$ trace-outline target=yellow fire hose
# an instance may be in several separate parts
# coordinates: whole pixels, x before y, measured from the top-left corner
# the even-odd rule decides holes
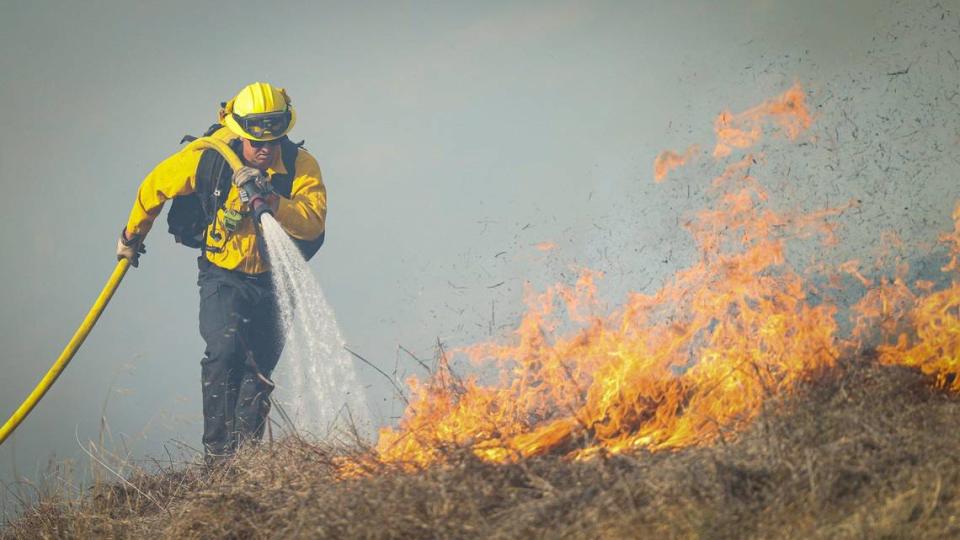
[[[123,258],[117,264],[108,281],[81,324],[56,361],[25,400],[0,429],[0,445],[4,442],[22,422],[51,387],[71,360],[94,326],[124,277],[129,267],[129,261]],[[233,170],[239,169],[243,164],[227,144],[220,140],[204,137],[194,141],[183,148],[181,152],[209,149],[213,149],[221,154]]]

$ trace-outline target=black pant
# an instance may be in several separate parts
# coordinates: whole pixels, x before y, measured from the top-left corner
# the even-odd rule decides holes
[[[204,425],[203,444],[207,461],[232,454],[242,443],[261,440],[269,410],[269,396],[274,386],[269,379],[283,349],[283,337],[274,290],[269,273],[253,276],[220,268],[201,257],[198,262],[200,298],[199,325],[201,335],[206,343],[205,358],[201,361]]]

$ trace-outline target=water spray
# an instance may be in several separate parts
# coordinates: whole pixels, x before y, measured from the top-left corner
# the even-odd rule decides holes
[[[285,360],[280,363],[273,379],[277,384],[280,400],[299,428],[314,435],[325,435],[347,426],[366,436],[372,434],[364,392],[357,379],[353,360],[347,351],[345,340],[337,323],[335,314],[314,274],[310,269],[300,250],[271,214],[264,212],[261,216],[262,237],[270,257],[272,278],[276,291],[280,320],[286,337]]]

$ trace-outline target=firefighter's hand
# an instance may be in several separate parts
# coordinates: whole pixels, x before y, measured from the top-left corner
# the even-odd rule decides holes
[[[137,235],[128,238],[124,228],[121,232],[117,245],[117,260],[127,259],[134,268],[138,267],[140,255],[145,253],[146,249],[141,236]]]
[[[233,183],[239,188],[251,181],[259,181],[263,174],[260,170],[252,167],[243,166],[233,174]]]

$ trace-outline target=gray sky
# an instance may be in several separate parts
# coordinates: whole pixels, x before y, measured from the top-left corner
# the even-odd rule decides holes
[[[960,143],[960,0],[897,2],[875,0],[790,2],[786,1],[346,3],[296,2],[55,2],[0,1],[0,247],[0,343],[0,415],[13,410],[55,359],[115,266],[114,245],[144,174],[172,152],[183,133],[201,133],[216,117],[217,106],[250,81],[263,80],[287,87],[299,115],[293,138],[304,139],[320,163],[329,192],[328,242],[312,262],[350,346],[390,373],[396,368],[398,344],[428,358],[438,337],[453,346],[507,333],[521,310],[523,285],[569,280],[578,266],[606,271],[605,292],[613,303],[627,290],[651,290],[694,255],[678,221],[701,201],[706,178],[694,167],[661,186],[652,184],[652,160],[660,150],[710,145],[713,117],[723,109],[742,110],[801,81],[817,116],[814,142],[782,161],[785,205],[817,207],[859,197],[864,205],[847,219],[842,257],[868,257],[877,248],[877,231],[894,227],[913,245],[934,242],[957,199]],[[96,439],[103,407],[115,438],[125,440],[137,457],[158,453],[171,437],[198,446],[201,426],[195,253],[173,243],[163,225],[153,230],[140,268],[130,272],[104,316],[59,382],[0,452],[0,479],[10,480],[14,464],[28,477],[48,457],[79,458],[75,437]],[[385,380],[360,365],[375,421],[386,423],[401,412]],[[415,373],[413,362],[400,358],[399,375]],[[553,241],[559,249],[541,253],[534,244]],[[887,75],[910,66],[905,76]]]

